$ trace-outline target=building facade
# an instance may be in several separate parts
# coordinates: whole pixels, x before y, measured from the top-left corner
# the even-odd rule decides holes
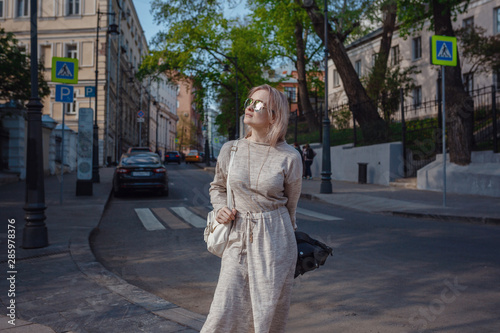
[[[414,65],[420,73],[414,74],[412,78],[416,86],[406,99],[404,103],[414,106],[416,110],[424,101],[437,99],[438,93],[441,88],[438,79],[440,66],[430,64],[430,36],[434,35],[434,31],[429,31],[429,23],[426,23],[421,31],[417,31],[406,38],[402,38],[397,30],[393,34],[391,50],[389,57],[389,66],[400,65],[403,69]],[[458,15],[453,27],[458,28],[474,25],[484,27],[487,35],[500,34],[500,0],[479,0],[470,2],[467,12]],[[381,34],[381,28],[347,46],[348,55],[359,77],[367,76],[374,64],[380,46]],[[460,43],[458,52],[462,70],[463,80],[467,91],[471,91],[480,87],[495,85],[500,88],[500,75],[490,70],[483,73],[471,73],[471,65],[460,56]],[[344,90],[342,81],[333,62],[329,61],[328,69],[329,105],[340,105],[345,104],[349,101]],[[415,115],[421,117],[426,115]]]
[[[154,99],[146,81],[139,82],[135,76],[138,70],[141,60],[148,51],[148,45],[132,0],[111,0],[107,1],[95,0],[84,1],[74,0],[55,1],[49,0],[40,0],[38,11],[38,50],[39,60],[46,69],[45,78],[49,83],[51,94],[43,99],[43,114],[47,114],[59,123],[63,122],[74,131],[78,131],[78,109],[83,108],[92,108],[97,117],[99,144],[99,165],[117,160],[129,146],[146,145],[150,134],[148,125],[143,125],[137,121],[139,111],[150,110],[148,103],[153,103]],[[25,53],[30,53],[30,23],[29,0],[0,0],[0,25],[8,31],[14,33]],[[51,81],[52,57],[65,57],[78,59],[78,83],[74,85],[74,102],[70,104],[55,102],[55,83]],[[96,86],[97,101],[93,98],[85,97],[85,87]],[[111,24],[115,25],[117,34],[109,33]]]

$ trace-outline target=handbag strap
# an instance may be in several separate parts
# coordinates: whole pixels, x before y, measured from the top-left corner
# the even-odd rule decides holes
[[[234,205],[233,204],[233,196],[231,188],[229,181],[229,176],[234,159],[234,157],[238,147],[237,148],[238,142],[240,140],[235,140],[231,148],[231,153],[229,165],[228,167],[226,187],[227,197],[227,205],[229,209],[232,209]]]

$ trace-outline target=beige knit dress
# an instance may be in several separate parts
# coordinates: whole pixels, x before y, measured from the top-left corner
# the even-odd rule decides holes
[[[234,196],[234,207],[238,212],[229,237],[229,241],[222,257],[222,264],[218,283],[207,320],[201,331],[203,333],[249,333],[284,332],[290,304],[290,300],[297,255],[296,241],[294,236],[295,222],[295,212],[301,191],[302,173],[301,157],[296,150],[285,142],[280,142],[274,148],[268,144],[254,142],[247,139],[240,139],[229,178]],[[215,211],[227,206],[226,199],[226,179],[232,141],[222,147],[217,164],[215,176],[210,189],[211,201]]]

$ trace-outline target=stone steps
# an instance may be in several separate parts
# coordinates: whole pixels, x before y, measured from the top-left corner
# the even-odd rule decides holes
[[[401,178],[397,179],[393,182],[390,182],[390,186],[393,187],[405,188],[410,189],[417,189],[417,178],[415,177],[411,177],[407,178]]]

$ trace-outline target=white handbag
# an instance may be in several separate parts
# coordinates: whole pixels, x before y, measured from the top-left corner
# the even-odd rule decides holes
[[[221,257],[227,245],[229,235],[233,222],[224,224],[219,223],[216,219],[216,211],[211,211],[207,217],[207,225],[204,232],[204,240],[207,244],[208,251],[217,256]],[[235,140],[231,149],[231,153],[226,180],[227,206],[229,209],[233,209],[233,197],[229,181],[229,175],[233,162],[235,153],[237,149],[238,140]]]

